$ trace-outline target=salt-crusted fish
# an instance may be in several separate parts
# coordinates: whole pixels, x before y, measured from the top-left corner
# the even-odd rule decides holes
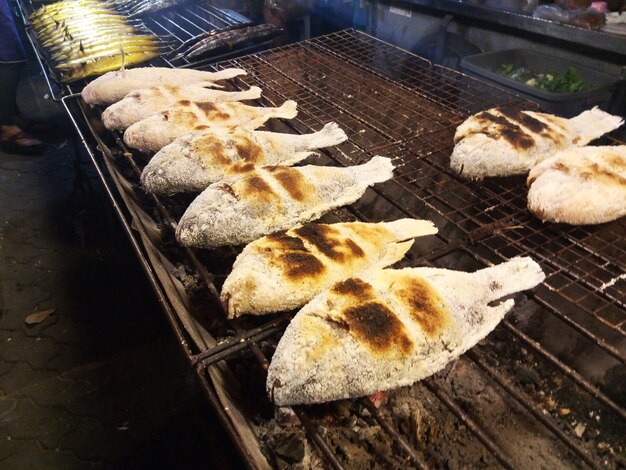
[[[230,318],[245,314],[259,315],[294,309],[302,306],[326,288],[341,280],[357,274],[388,266],[402,259],[417,237],[435,234],[437,230],[431,221],[412,219],[402,219],[391,222],[383,223],[354,222],[330,224],[311,224],[266,236],[247,245],[235,261],[233,268],[223,285],[221,297]]]
[[[435,268],[414,268],[377,270],[361,277],[353,277],[339,282],[316,297],[299,311],[287,328],[278,345],[268,371],[267,393],[278,406],[324,402],[364,396],[410,384],[436,373],[488,335],[514,305],[513,299],[490,305],[505,296],[534,287],[545,279],[542,270],[531,258],[523,257],[471,273]]]
[[[223,180],[234,180],[261,166],[290,166],[314,154],[313,150],[338,144],[347,139],[345,133],[334,123],[329,123],[320,131],[310,134],[299,135],[247,130],[242,128],[231,131],[216,130],[208,133],[187,135],[162,148],[150,161],[143,171],[141,181],[146,190],[153,193],[170,193],[190,191],[202,191],[212,183]]]
[[[162,85],[182,85],[202,83],[207,86],[216,81],[230,79],[247,73],[243,69],[230,68],[214,72],[210,72],[188,69],[174,69],[162,67],[144,67],[138,68],[109,72],[89,83],[82,91],[82,98],[89,104],[101,104],[108,105],[120,100],[130,92],[148,87]]]
[[[587,146],[563,151],[540,163],[530,171],[527,183],[529,188],[528,195],[528,209],[542,220],[577,225],[602,223],[614,220],[626,215],[626,146]]]
[[[455,147],[451,156],[450,168],[468,178],[477,179],[492,176],[504,176],[527,173],[533,166],[563,149],[582,146],[622,125],[623,119],[600,110],[596,107],[570,119],[565,119],[549,114],[530,111],[519,111],[500,107],[481,112],[469,118],[458,127],[454,139]]]
[[[180,86],[164,85],[136,90],[128,94],[121,100],[111,105],[103,112],[102,117],[103,124],[109,129],[124,130],[133,124],[147,118],[155,113],[175,108],[178,103],[183,100],[194,102],[205,102],[216,103],[257,99],[261,97],[261,88],[252,86],[249,90],[232,92],[205,88],[201,85],[192,84]]]
[[[328,211],[354,202],[361,197],[369,186],[392,178],[393,166],[389,158],[377,156],[362,165],[347,167],[306,166],[297,168],[287,167],[267,167],[258,169],[232,183],[221,182],[212,184],[197,197],[188,208],[179,222],[176,232],[177,240],[184,245],[208,248],[246,243],[268,234],[287,229],[318,218]]]
[[[181,100],[173,108],[153,115],[128,127],[124,134],[124,141],[130,147],[146,152],[156,152],[177,139],[191,133],[203,133],[216,128],[233,128],[240,127],[248,129],[256,129],[272,118],[292,119],[297,115],[297,104],[293,101],[286,101],[281,107],[255,107],[236,102],[221,103],[193,102]]]

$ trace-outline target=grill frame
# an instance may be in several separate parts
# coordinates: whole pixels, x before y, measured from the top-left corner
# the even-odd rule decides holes
[[[247,68],[257,63],[270,69],[280,69],[270,59],[283,52],[302,47],[310,58],[311,47],[346,64],[340,66],[365,73],[371,86],[379,86],[376,80],[389,82],[400,91],[393,90],[392,96],[411,94],[410,99],[432,104],[440,92],[453,100],[457,110],[446,115],[443,128],[439,128],[442,118],[427,122],[418,137],[411,136],[406,125],[395,129],[372,125],[366,113],[353,111],[348,101],[336,107],[348,122],[363,125],[365,132],[351,135],[351,141],[336,152],[323,152],[323,157],[338,164],[357,163],[377,153],[388,154],[405,152],[417,142],[422,143],[425,136],[432,138],[432,144],[422,146],[416,159],[425,182],[434,175],[445,175],[444,179],[431,186],[422,184],[404,167],[417,162],[407,161],[393,182],[369,192],[395,205],[398,212],[410,216],[420,216],[394,202],[397,191],[408,193],[412,200],[422,202],[446,223],[459,229],[450,236],[439,235],[437,247],[429,252],[414,255],[409,263],[436,265],[438,260],[454,252],[462,252],[482,265],[508,258],[504,253],[511,247],[534,256],[519,232],[524,222],[535,228],[538,224],[520,204],[519,187],[511,189],[509,182],[470,183],[448,173],[444,163],[449,151],[453,128],[469,114],[502,102],[471,100],[466,96],[476,92],[463,89],[454,94],[460,80],[469,89],[498,90],[470,77],[439,67],[388,44],[352,30],[348,30],[323,37],[218,64],[216,68],[231,66]],[[190,328],[203,330],[203,326],[190,315],[185,319],[174,307],[154,268],[144,242],[130,226],[139,216],[119,209],[132,206],[123,196],[128,191],[116,166],[124,155],[134,155],[125,148],[118,135],[106,136],[92,124],[93,114],[70,95],[61,99],[97,168],[106,168],[113,176],[113,189],[102,171],[100,176],[170,320],[177,336],[196,371],[205,391],[250,468],[262,468],[262,464],[244,451],[250,443],[244,442],[216,389],[210,374],[220,362],[250,352],[263,369],[269,363],[258,345],[264,339],[280,333],[289,315],[263,321],[251,328],[239,321],[227,322],[231,333],[221,345],[210,345],[214,339],[210,332],[190,333]],[[478,353],[472,350],[466,359],[480,368],[569,448],[591,467],[599,467],[599,462],[565,432],[554,419],[545,416],[535,401],[519,390],[508,377],[503,377]],[[510,315],[503,321],[503,328],[558,369],[626,420],[624,410],[590,382],[517,327]],[[483,428],[432,378],[423,383],[476,437],[504,468],[514,468],[509,457]],[[375,67],[363,66],[354,48],[347,53],[337,46],[336,40],[351,36],[384,50],[387,63],[391,54],[403,56],[412,75],[397,72],[392,61],[389,75]],[[288,74],[292,71],[282,68],[278,76],[288,84],[301,86],[308,95],[299,101],[312,109],[287,126],[299,133],[319,127],[326,121],[317,114],[320,100],[329,106],[338,104],[308,82],[300,83]],[[598,343],[603,352],[623,362],[623,352],[605,341],[588,327],[570,319],[567,312],[555,307],[549,296],[553,291],[546,289],[527,296],[530,300],[552,309],[552,314],[567,321],[582,335]],[[309,416],[308,407],[295,407],[295,411],[310,437],[333,468],[343,468]],[[547,226],[532,233],[535,238],[563,230],[573,247],[589,249],[584,241],[598,237],[598,230]],[[300,98],[279,93],[288,88],[254,81],[267,76],[259,73],[232,80],[237,89],[259,83],[270,93],[262,100],[265,105],[274,105],[287,98]],[[189,263],[197,269],[197,274],[214,296],[217,292],[213,277],[205,268],[203,254],[193,250],[184,250]],[[167,229],[173,227],[176,221],[165,203],[157,198],[151,198]],[[364,399],[363,404],[387,432],[396,439],[394,426]],[[417,468],[427,468],[421,452],[400,441],[400,445]],[[617,298],[623,314],[624,289],[617,281],[609,293],[600,293],[600,301]],[[465,198],[455,198],[463,207],[454,207],[451,188],[463,188],[470,201],[481,200],[485,207],[467,204]],[[368,220],[366,203],[358,203],[350,209],[350,216]],[[570,269],[576,262],[570,266],[557,268],[550,275],[581,276]],[[506,94],[504,103],[513,106],[530,105],[513,95]],[[135,157],[125,157],[136,177],[140,167]],[[596,277],[596,288],[610,282],[603,277]],[[493,206],[484,219],[477,219],[476,214]],[[583,307],[583,313],[595,318],[596,310]],[[425,83],[438,85],[425,90],[416,86]],[[624,321],[617,323],[617,332],[623,335]],[[104,158],[98,159],[96,148],[103,152]],[[624,261],[621,256],[614,261],[621,266]],[[618,222],[610,225],[617,229],[624,226]],[[540,264],[544,267],[549,260],[542,258]],[[586,292],[595,285],[587,282]],[[500,217],[491,213],[498,210],[502,211]],[[576,304],[574,297],[568,299],[569,304]],[[612,261],[603,256],[603,264]],[[580,230],[587,231],[582,239]],[[425,112],[432,109],[424,104]]]

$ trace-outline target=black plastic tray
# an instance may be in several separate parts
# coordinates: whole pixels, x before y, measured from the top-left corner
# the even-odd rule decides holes
[[[567,117],[573,116],[596,105],[609,112],[618,99],[620,90],[624,82],[619,78],[598,70],[561,58],[526,49],[512,49],[466,56],[462,60],[461,65],[463,69],[497,84],[513,89],[519,94],[541,105],[544,110]],[[564,73],[570,65],[574,66],[591,89],[575,93],[558,93],[548,92],[525,84],[502,75],[498,71],[502,64],[513,64],[515,68],[522,66],[537,74],[556,70],[560,73]]]

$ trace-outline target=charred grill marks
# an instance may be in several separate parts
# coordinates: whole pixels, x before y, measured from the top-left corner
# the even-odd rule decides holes
[[[251,139],[247,138],[241,138],[235,143],[235,147],[238,155],[241,160],[249,163],[254,164],[260,161],[262,157],[262,152],[260,147],[254,143]]]
[[[198,108],[203,111],[208,115],[210,113],[216,110],[216,106],[213,103],[209,102],[197,102],[199,103],[195,103]],[[182,100],[180,103],[182,104]]]
[[[408,354],[414,345],[406,333],[404,325],[390,309],[378,300],[375,290],[369,283],[357,278],[350,278],[336,284],[331,291],[335,296],[344,299],[349,306],[340,312],[340,318],[347,328],[349,333],[374,352],[380,354],[398,352]]]
[[[285,231],[272,234],[267,236],[268,241],[272,244],[275,244],[279,249],[286,250],[291,250],[306,251],[306,248],[303,242],[300,238],[294,237],[287,235]],[[271,247],[267,247],[266,250],[271,250]]]
[[[348,259],[353,258],[359,258],[365,256],[364,251],[352,240],[348,238],[341,238],[335,229],[326,225],[316,224],[309,224],[295,230],[297,235],[312,245],[325,256],[330,259],[339,262],[344,262]]]
[[[343,240],[337,230],[324,224],[309,224],[292,231],[295,236],[288,235],[284,232],[268,236],[268,243],[264,248],[265,252],[275,250],[295,256],[291,258],[281,255],[279,264],[288,278],[296,280],[305,276],[312,276],[326,272],[324,257],[339,263],[344,263],[352,258],[362,257],[366,254],[356,243],[349,239]],[[306,242],[311,248],[307,247]]]
[[[355,299],[372,297],[374,292],[371,285],[358,278],[349,278],[336,284],[332,289],[333,293],[340,295],[351,297]]]
[[[596,163],[591,163],[588,168],[590,169],[580,174],[586,179],[591,179],[595,175],[599,176],[599,177],[608,182],[620,185],[626,186],[626,178],[623,177],[616,172],[606,168]]]
[[[519,126],[510,121],[506,118],[502,116],[498,116],[486,111],[479,114],[477,117],[486,127],[481,131],[489,136],[500,137],[500,136],[510,143],[514,148],[522,150],[527,150],[531,148],[535,145],[535,140],[529,135]],[[495,124],[495,129],[491,130],[489,128],[489,124]]]
[[[279,256],[280,265],[283,267],[284,273],[289,279],[298,281],[297,280],[316,277],[325,271],[324,265],[313,255],[305,251],[299,252],[292,252],[284,253]]]
[[[202,163],[205,168],[212,166],[213,164],[226,165],[230,163],[230,159],[225,155],[225,146],[219,140],[211,136],[207,136],[202,143],[202,150],[200,153]]]
[[[282,270],[284,275],[289,279],[293,281],[297,281],[308,278],[314,278],[324,273],[326,269],[322,262],[319,261],[316,256],[309,252],[304,243],[300,238],[290,236],[283,232],[267,236],[269,244],[264,247],[264,251],[271,254],[276,251],[277,266]]]
[[[257,200],[264,203],[269,203],[279,198],[279,197],[265,180],[261,176],[255,175],[256,176],[251,176],[242,180],[242,194],[248,199]]]
[[[626,170],[626,159],[625,159],[620,155],[616,153],[612,153],[608,155],[607,154],[607,159],[606,159],[609,164],[614,166],[619,170]]]
[[[617,154],[614,159],[609,160],[609,164],[613,164],[618,170],[617,172],[612,168],[587,160],[583,164],[578,167],[571,168],[565,163],[561,161],[554,162],[551,166],[552,169],[568,175],[572,172],[579,175],[582,180],[587,181],[599,178],[608,183],[626,186],[626,179],[618,173],[619,169],[626,167],[626,162]],[[528,180],[528,186],[532,185],[536,179],[536,177]]]
[[[287,192],[294,200],[301,202],[307,199],[307,196],[315,193],[315,188],[296,170],[287,168],[275,167],[273,169],[269,170],[275,179]]]
[[[424,332],[427,336],[434,336],[444,329],[448,322],[449,317],[439,296],[426,281],[415,278],[411,278],[402,281],[394,286],[394,290],[397,296],[407,307],[408,311],[414,320]]]
[[[550,129],[546,124],[518,110],[508,110],[504,108],[497,108],[500,113],[507,118],[511,120],[521,124],[528,129],[536,134],[540,134]]]
[[[563,135],[559,132],[557,132],[555,128],[560,127],[555,125],[556,120],[552,119],[550,120],[551,126],[550,126],[539,120],[519,110],[509,110],[502,108],[497,108],[501,114],[510,120],[522,125],[534,133],[548,138],[557,143],[563,139]]]
[[[194,102],[195,105],[208,119],[220,121],[218,120],[227,121],[230,117],[230,113],[223,111],[217,106],[213,103],[209,102]]]
[[[387,306],[377,301],[369,301],[353,307],[349,307],[342,312],[343,319],[350,333],[375,353],[381,354],[398,351],[406,355],[411,351],[413,344],[407,335],[403,324]]]

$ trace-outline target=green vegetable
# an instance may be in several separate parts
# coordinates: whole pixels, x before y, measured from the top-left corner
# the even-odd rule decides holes
[[[526,68],[522,67],[515,68],[514,64],[502,64],[497,72],[500,74],[534,87],[547,91],[557,93],[574,93],[587,90],[589,87],[574,66],[569,66],[566,72],[562,75],[555,70],[550,70],[546,73],[541,73],[535,74]]]

